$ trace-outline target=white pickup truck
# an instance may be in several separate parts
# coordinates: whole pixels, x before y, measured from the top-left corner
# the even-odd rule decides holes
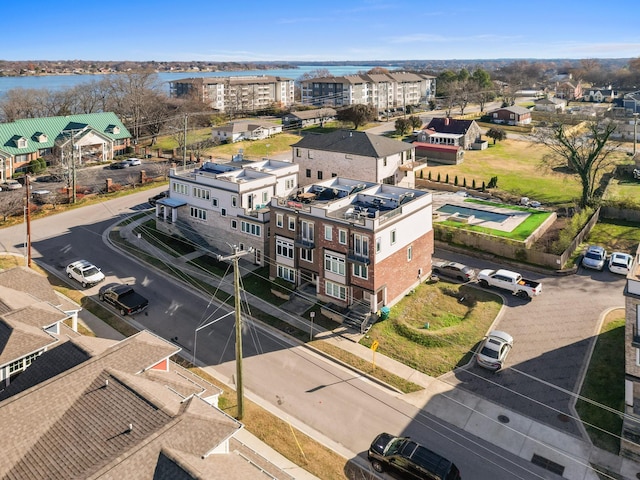
[[[527,298],[531,299],[541,293],[542,287],[542,283],[531,280],[525,279],[518,273],[504,269],[496,270],[487,269],[479,272],[477,278],[480,285],[484,287],[490,286],[510,291],[515,295],[521,298]]]

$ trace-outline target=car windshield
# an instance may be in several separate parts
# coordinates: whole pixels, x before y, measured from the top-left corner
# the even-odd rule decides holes
[[[498,359],[498,351],[492,349],[485,346],[486,347],[483,347],[480,353],[484,356],[491,358]]]
[[[99,271],[95,266],[93,267],[87,268],[83,273],[86,277],[95,275],[99,273]]]
[[[613,261],[612,264],[612,266],[623,268],[627,268],[627,264],[623,261]]]
[[[397,453],[402,445],[402,439],[398,438],[395,438],[389,442],[385,449],[383,455],[388,456],[393,455]]]
[[[600,260],[602,259],[602,255],[598,252],[587,252],[585,256],[590,259],[596,260]]]

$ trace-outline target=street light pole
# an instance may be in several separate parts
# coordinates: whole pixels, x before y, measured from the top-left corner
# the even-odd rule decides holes
[[[186,150],[187,136],[187,132],[188,116],[186,113],[184,116],[184,129],[183,156],[183,168],[186,167]]]
[[[310,312],[310,322],[311,320],[310,327],[310,341],[313,341],[313,329],[315,313],[314,311]]]
[[[633,149],[633,154],[634,160],[637,150],[637,133],[638,117],[639,113],[635,113],[633,114],[634,118],[634,128]]]

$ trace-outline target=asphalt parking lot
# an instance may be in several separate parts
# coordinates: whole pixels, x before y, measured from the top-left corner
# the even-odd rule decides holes
[[[543,283],[543,293],[531,301],[522,300],[505,293],[505,307],[492,328],[506,331],[514,337],[514,347],[506,360],[506,368],[496,373],[480,368],[474,363],[445,375],[441,379],[508,408],[575,436],[583,436],[580,426],[573,419],[574,394],[579,391],[583,374],[588,364],[592,343],[599,331],[602,317],[611,308],[624,306],[623,290],[625,283],[624,277],[605,271],[596,271],[579,268],[576,274],[565,276],[547,276],[520,270],[521,275]],[[476,268],[498,268],[498,265],[446,251],[437,251],[435,256],[449,260],[456,260]]]

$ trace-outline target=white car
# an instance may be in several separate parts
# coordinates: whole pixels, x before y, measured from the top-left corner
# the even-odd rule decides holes
[[[608,268],[610,272],[626,276],[629,272],[631,268],[633,261],[633,256],[629,254],[618,252],[612,252],[608,264]]]
[[[7,179],[3,185],[2,186],[3,189],[10,190],[16,190],[22,188],[22,184],[17,181],[18,180],[12,179]]]
[[[142,164],[142,163],[141,159],[137,158],[130,158],[123,161],[127,163],[128,163],[129,166],[137,166]]]
[[[513,346],[513,337],[507,333],[502,331],[494,330],[489,333],[480,346],[476,354],[476,360],[478,365],[484,368],[491,370],[496,371],[502,368],[509,352]]]
[[[105,276],[98,267],[85,260],[79,260],[70,264],[66,267],[66,271],[69,278],[78,281],[82,286],[84,288],[100,283],[105,279]]]

